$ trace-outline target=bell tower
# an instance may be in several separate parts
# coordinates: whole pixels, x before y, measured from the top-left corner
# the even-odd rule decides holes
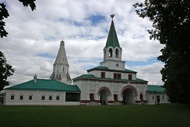
[[[71,84],[72,82],[72,81],[70,77],[69,70],[69,66],[66,54],[65,46],[65,42],[62,40],[60,43],[60,47],[55,61],[53,67],[53,72],[50,78],[53,79],[54,79],[67,84]]]
[[[103,62],[100,63],[102,67],[103,66],[107,67],[111,69],[121,70],[125,70],[125,63],[126,62],[122,61],[122,48],[121,48],[118,40],[117,35],[115,28],[113,19],[115,15],[111,14],[113,15],[110,15],[112,19],[110,28],[109,33],[108,35],[106,44],[103,50],[104,52],[104,57]]]

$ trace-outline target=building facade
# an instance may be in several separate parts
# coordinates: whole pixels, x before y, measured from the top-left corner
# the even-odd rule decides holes
[[[81,92],[81,103],[84,104],[99,104],[103,105],[126,104],[133,104],[138,103],[142,100],[140,100],[140,94],[144,101],[148,101],[146,99],[147,84],[149,82],[144,80],[136,77],[137,72],[127,69],[125,69],[125,61],[122,61],[122,49],[120,46],[114,24],[113,17],[112,18],[111,24],[106,44],[103,50],[104,52],[104,56],[103,60],[100,64],[100,66],[95,67],[91,69],[87,70],[87,74],[84,74],[73,79],[74,84],[78,86],[80,88]]]
[[[148,85],[147,94],[147,103],[150,104],[157,104],[158,102],[157,103],[158,99],[157,101],[158,97],[160,101],[159,103],[170,103],[169,100],[168,96],[167,95],[164,87],[160,86],[152,85]]]
[[[80,103],[80,89],[75,85],[68,85],[64,83],[60,82],[56,80],[42,79],[37,79],[37,76],[34,76],[34,79],[17,85],[7,88],[5,90],[4,105],[79,105]]]

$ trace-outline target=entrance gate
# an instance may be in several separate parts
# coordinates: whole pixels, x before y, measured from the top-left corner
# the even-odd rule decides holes
[[[122,92],[123,98],[123,104],[134,104],[135,102],[135,97],[137,96],[137,92],[135,88],[135,87],[129,85],[127,86],[126,86],[123,88],[121,94]]]
[[[100,96],[100,101],[101,105],[107,105],[108,103],[108,97],[110,93],[110,92],[109,88],[105,87],[101,87],[98,92],[98,93]]]

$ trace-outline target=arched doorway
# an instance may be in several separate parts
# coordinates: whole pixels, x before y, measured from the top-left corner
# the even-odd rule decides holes
[[[98,92],[98,93],[100,96],[100,104],[103,105],[107,105],[108,103],[108,97],[110,93],[110,92],[109,88],[105,87],[101,87]]]
[[[135,87],[129,85],[127,86],[126,86],[123,88],[121,94],[122,92],[123,99],[123,103],[126,104],[134,104],[135,102],[135,97],[137,96],[137,92],[135,88]]]

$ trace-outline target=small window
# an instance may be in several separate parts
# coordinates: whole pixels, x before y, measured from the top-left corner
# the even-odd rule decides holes
[[[32,95],[30,95],[29,98],[29,100],[32,100]]]
[[[52,100],[52,96],[49,96],[49,100]]]
[[[90,95],[90,100],[93,101],[94,101],[94,94],[92,92]]]
[[[43,96],[42,95],[41,100],[45,100],[45,96]]]
[[[11,100],[14,100],[14,95],[11,95]]]
[[[164,100],[164,94],[162,97],[162,100]]]
[[[20,95],[20,100],[23,100],[23,95]]]
[[[132,75],[130,73],[128,76],[128,80],[132,80]]]
[[[117,101],[118,101],[118,95],[116,94],[114,94],[114,100]]]
[[[101,72],[101,78],[105,78],[105,72]]]
[[[154,100],[154,96],[152,96],[152,100]]]
[[[56,100],[60,100],[60,97],[58,96],[56,96]]]

